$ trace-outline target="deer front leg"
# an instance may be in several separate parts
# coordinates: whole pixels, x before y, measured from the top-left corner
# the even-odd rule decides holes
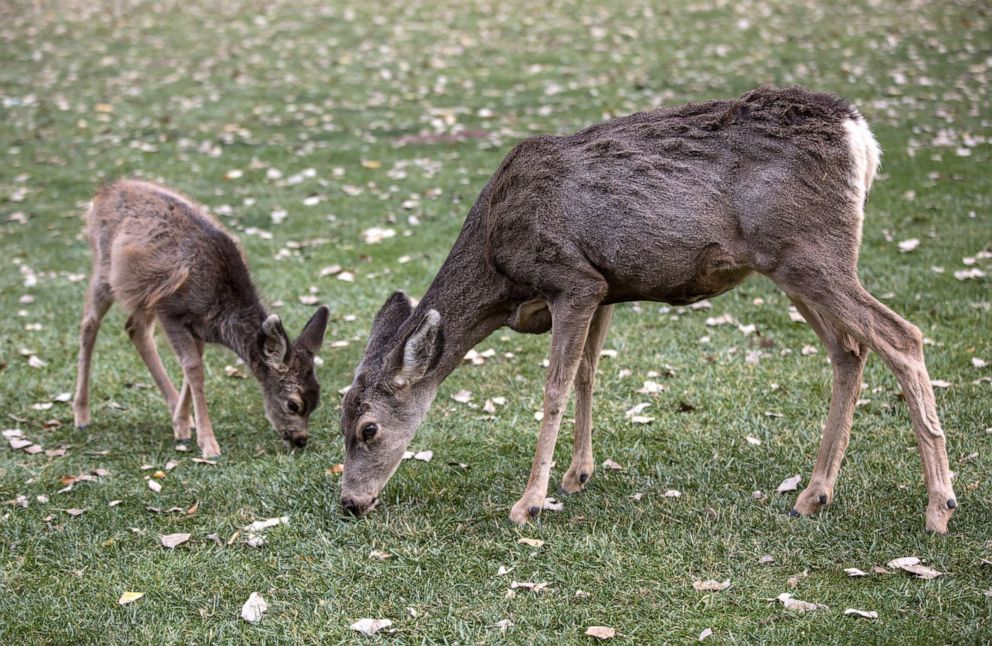
[[[581,306],[571,302],[560,301],[552,304],[552,333],[550,362],[544,397],[543,416],[536,452],[527,486],[522,497],[513,507],[510,514],[510,520],[520,526],[540,515],[547,491],[554,450],[564,408],[567,401],[569,388],[575,377],[591,321],[596,309],[596,304]]]
[[[570,494],[581,491],[591,476],[595,467],[591,442],[592,422],[592,406],[595,375],[600,354],[613,314],[613,305],[598,307],[590,325],[580,364],[574,381],[576,397],[574,440],[571,464],[563,479],[561,487],[564,492]]]
[[[833,500],[834,488],[849,440],[854,411],[860,390],[863,369],[867,358],[868,348],[830,322],[799,298],[793,297],[793,302],[814,331],[827,347],[833,368],[833,382],[829,410],[823,433],[816,463],[808,485],[799,495],[790,516],[810,515]]]
[[[172,421],[175,440],[180,443],[185,443],[191,440],[193,425],[190,415],[192,399],[190,384],[184,373],[183,381],[179,393],[179,398],[173,413]]]

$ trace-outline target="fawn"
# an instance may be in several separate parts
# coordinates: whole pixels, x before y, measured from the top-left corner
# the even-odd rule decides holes
[[[575,384],[577,405],[572,460],[561,485],[568,494],[583,489],[593,471],[591,402],[597,362],[616,302],[643,300],[686,304],[726,292],[755,272],[768,276],[786,293],[828,349],[834,375],[832,396],[819,453],[808,487],[800,493],[792,514],[807,516],[830,502],[848,440],[868,350],[876,351],[901,383],[921,455],[928,498],[926,529],[943,533],[957,503],[919,330],[874,298],[859,282],[857,267],[865,202],[879,162],[880,148],[858,110],[841,98],[797,88],[759,88],[740,97],[643,112],[597,124],[570,136],[530,138],[511,151],[476,200],[446,261],[415,309],[403,293],[394,294],[375,317],[365,352],[341,408],[346,451],[341,501],[355,515],[371,510],[429,408],[441,383],[472,347],[504,324],[520,332],[553,332],[538,445],[525,493],[511,510],[511,521],[524,523],[540,514],[548,487],[554,448],[570,387]]]
[[[238,243],[202,207],[171,189],[146,181],[120,180],[98,191],[86,216],[86,231],[93,254],[93,268],[81,323],[77,380],[73,408],[76,427],[84,428],[90,423],[89,390],[91,356],[101,321],[114,300],[119,300],[129,314],[126,331],[165,399],[171,414],[176,441],[189,441],[193,425],[190,415],[191,400],[195,415],[198,445],[205,457],[216,457],[221,453],[210,423],[204,394],[203,343],[219,343],[233,350],[244,361],[261,385],[266,416],[288,445],[302,447],[307,443],[309,417],[318,406],[320,388],[314,372],[314,357],[320,348],[328,320],[328,308],[319,307],[296,340],[291,343],[278,315],[266,313],[251,280],[244,255]],[[154,342],[154,324],[157,318],[183,369],[182,391],[177,391],[165,371]]]

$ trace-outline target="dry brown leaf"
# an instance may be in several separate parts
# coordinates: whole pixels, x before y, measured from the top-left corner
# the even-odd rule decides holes
[[[782,603],[786,609],[798,612],[806,612],[823,608],[825,607],[817,604],[796,599],[793,598],[791,593],[781,593],[776,599]]]
[[[614,628],[606,626],[591,626],[586,629],[585,635],[597,638],[603,640],[612,638],[616,636],[616,632]]]
[[[778,493],[784,493],[796,490],[802,479],[801,475],[797,475],[784,479],[775,491]]]
[[[160,541],[163,546],[167,548],[172,549],[187,542],[191,538],[191,533],[174,533],[161,536]]]
[[[714,592],[723,591],[729,588],[731,584],[730,580],[728,579],[721,582],[715,580],[695,581],[692,583],[694,589],[698,592]]]
[[[544,545],[544,541],[539,539],[535,539],[522,537],[518,539],[517,543],[526,545],[538,548]]]
[[[607,459],[602,463],[602,467],[607,470],[621,470],[624,468],[620,464],[611,459]]]

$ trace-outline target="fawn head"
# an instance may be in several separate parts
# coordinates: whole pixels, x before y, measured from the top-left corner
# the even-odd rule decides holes
[[[321,346],[328,321],[328,307],[322,306],[315,312],[296,341],[290,341],[279,317],[274,314],[264,320],[259,336],[263,368],[258,375],[263,394],[263,400],[266,417],[288,446],[302,449],[307,443],[309,417],[319,404],[320,386],[315,376],[314,358]]]

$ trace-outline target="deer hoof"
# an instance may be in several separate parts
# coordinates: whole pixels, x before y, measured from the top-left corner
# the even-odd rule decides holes
[[[523,526],[538,518],[543,507],[543,496],[526,495],[514,505],[510,514],[510,520],[519,526]]]
[[[948,523],[957,506],[956,498],[948,498],[930,505],[927,510],[925,528],[928,533],[945,534],[948,532]]]
[[[797,498],[794,508],[799,514],[804,516],[811,515],[830,502],[831,496],[830,492],[825,490],[822,486],[812,484],[801,492]]]

